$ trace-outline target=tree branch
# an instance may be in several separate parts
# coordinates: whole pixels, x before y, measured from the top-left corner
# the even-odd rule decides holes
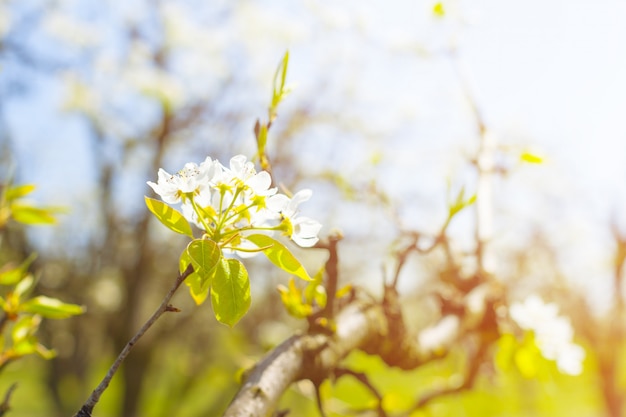
[[[91,417],[93,409],[98,402],[102,394],[108,387],[113,377],[121,364],[130,352],[133,347],[138,341],[165,311],[179,311],[168,303],[176,291],[182,283],[193,271],[193,267],[190,263],[186,270],[178,275],[173,285],[168,292],[157,309],[125,346],[99,385],[97,386],[78,412],[73,417]]]
[[[323,334],[301,334],[292,336],[276,348],[247,373],[245,381],[226,411],[223,417],[254,416],[264,417],[271,414],[283,394],[290,385],[298,380],[307,379],[318,382],[328,377],[344,357],[354,350],[364,347],[375,336],[385,332],[386,322],[382,307],[371,303],[353,302],[336,316],[336,331],[333,335]]]

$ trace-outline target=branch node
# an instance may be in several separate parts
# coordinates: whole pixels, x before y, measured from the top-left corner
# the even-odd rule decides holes
[[[173,312],[177,313],[182,311],[178,308],[170,304],[168,304],[165,309],[166,312]]]

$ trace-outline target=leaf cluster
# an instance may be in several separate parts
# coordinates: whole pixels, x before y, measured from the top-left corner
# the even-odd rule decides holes
[[[40,207],[26,201],[25,197],[32,193],[36,189],[35,185],[31,184],[13,185],[9,183],[0,188],[0,229],[3,229],[10,219],[23,224],[32,225],[53,224],[57,223],[54,215],[60,211],[58,208],[46,207]]]
[[[188,236],[193,239],[182,253],[179,262],[179,267],[181,274],[192,264],[193,272],[188,277],[185,282],[194,301],[199,305],[205,302],[210,293],[213,311],[217,321],[232,327],[248,312],[251,302],[249,275],[243,263],[237,259],[224,257],[223,246],[229,242],[216,242],[205,236],[194,240],[191,226],[181,213],[158,200],[146,197],[146,204],[148,208],[161,223],[174,232]],[[300,262],[287,247],[272,237],[261,234],[246,235],[247,240],[258,246],[258,251],[262,252],[274,265],[288,273],[307,281],[312,280],[306,270]]]
[[[36,334],[43,318],[54,319],[63,319],[84,313],[84,308],[78,305],[65,303],[55,298],[35,294],[36,280],[33,274],[28,271],[36,258],[34,253],[20,263],[8,262],[0,268],[0,308],[2,312],[0,319],[0,369],[15,360],[30,354],[36,354],[48,360],[55,355],[54,351],[47,348],[40,343]],[[0,197],[0,231],[11,220],[30,225],[45,224],[53,224],[57,221],[54,215],[59,209],[37,207],[22,200],[36,189],[33,184],[19,185],[8,185],[2,186]]]

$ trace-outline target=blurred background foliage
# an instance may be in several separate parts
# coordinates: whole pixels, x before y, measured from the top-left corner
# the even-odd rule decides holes
[[[31,268],[40,275],[39,291],[87,307],[86,315],[42,325],[40,337],[59,354],[52,362],[29,357],[6,368],[0,379],[0,394],[14,382],[20,383],[12,398],[12,416],[67,416],[73,414],[144,319],[152,312],[173,279],[184,240],[172,237],[143,207],[143,197],[160,166],[170,171],[188,161],[200,162],[208,155],[226,162],[234,153],[255,154],[254,122],[266,119],[274,70],[287,47],[292,52],[288,80],[295,88],[280,107],[267,144],[277,181],[287,189],[313,188],[313,198],[302,210],[324,223],[323,235],[338,227],[346,236],[340,247],[342,284],[351,282],[379,294],[398,233],[411,229],[434,236],[447,218],[446,195],[465,187],[470,195],[476,188],[475,157],[484,129],[497,137],[494,231],[495,274],[517,300],[537,291],[571,317],[579,341],[588,351],[581,377],[561,375],[554,364],[529,351],[524,369],[505,360],[517,346],[500,347],[493,362],[484,366],[473,390],[438,399],[411,416],[566,416],[623,416],[624,371],[622,268],[626,251],[624,223],[624,155],[604,143],[600,159],[574,152],[582,147],[545,138],[560,129],[569,134],[583,118],[599,126],[593,100],[579,109],[563,90],[555,89],[557,104],[546,120],[552,131],[507,122],[490,91],[499,79],[468,83],[481,69],[498,67],[497,47],[478,57],[488,60],[467,73],[462,60],[481,48],[480,21],[473,23],[475,9],[486,14],[484,25],[493,31],[492,20],[516,15],[528,24],[539,9],[556,26],[560,16],[551,1],[505,11],[487,2],[400,2],[391,6],[372,2],[180,1],[0,0],[0,141],[2,178],[38,184],[38,201],[69,208],[57,227],[40,231],[10,223],[2,242],[3,258],[24,258],[35,249],[40,254]],[[217,324],[207,306],[196,307],[184,290],[173,301],[183,312],[162,318],[137,346],[97,408],[97,416],[219,416],[237,389],[237,375],[304,324],[286,315],[275,287],[289,279],[256,257],[251,263],[253,310],[232,330]],[[463,344],[445,359],[408,373],[387,368],[378,360],[356,351],[347,359],[353,368],[367,373],[382,395],[387,411],[405,409],[419,394],[455,377],[463,366]],[[408,260],[399,283],[407,313],[417,332],[436,321],[440,312],[432,292],[445,281],[445,256],[435,252]],[[331,417],[368,406],[375,398],[348,376],[321,387]],[[475,246],[473,211],[461,212],[448,229],[453,251],[462,257]],[[317,415],[313,387],[304,382],[294,385],[280,404],[296,415]],[[523,89],[539,89],[535,103],[553,79],[542,79],[531,66],[510,74]],[[315,251],[297,251],[312,272],[325,260]],[[543,164],[527,166],[523,162],[540,162],[534,151],[539,145],[547,157]],[[528,53],[523,42],[510,45],[512,52]],[[610,115],[615,103],[607,98],[602,109]],[[531,43],[538,40],[522,30],[520,37]],[[623,131],[603,137],[623,141]],[[515,110],[535,114],[528,103]],[[551,39],[555,55],[561,40]],[[601,175],[618,161],[620,168]],[[587,30],[601,26],[595,19]],[[598,177],[583,176],[595,170]]]

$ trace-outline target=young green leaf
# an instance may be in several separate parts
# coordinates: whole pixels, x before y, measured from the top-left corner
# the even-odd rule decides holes
[[[10,202],[19,198],[21,198],[29,194],[35,190],[36,186],[33,184],[22,184],[24,185],[13,186],[9,187],[6,192],[5,197],[6,201]]]
[[[543,158],[535,154],[528,152],[523,152],[520,156],[520,161],[535,164],[540,164],[543,162]]]
[[[323,308],[326,306],[327,298],[326,290],[322,284],[325,270],[323,266],[314,276],[312,281],[308,283],[304,291],[304,299],[307,304],[311,305],[315,302],[319,307]]]
[[[37,349],[38,341],[36,337],[32,336],[27,338],[21,339],[19,342],[15,343],[11,349],[11,354],[14,359],[24,356],[36,353]]]
[[[342,298],[350,293],[353,289],[353,288],[352,284],[348,284],[337,290],[335,297],[337,299],[338,299]]]
[[[277,117],[277,108],[280,103],[288,93],[290,91],[285,88],[285,84],[289,59],[289,53],[287,50],[275,73],[273,85],[272,98],[269,110],[269,121],[270,123]]]
[[[32,274],[28,274],[18,282],[13,291],[17,297],[22,297],[30,292],[33,288],[35,284],[35,280]]]
[[[37,353],[45,359],[52,359],[57,353],[53,350],[49,350],[40,344],[35,334],[37,331],[41,322],[41,317],[37,315],[27,315],[18,320],[14,326],[11,333],[12,342],[12,346],[9,350],[4,352],[0,361],[0,365],[4,364],[9,360],[15,359],[32,354]]]
[[[476,200],[476,194],[472,195],[469,199],[465,200],[465,189],[466,188],[462,187],[457,196],[456,201],[449,203],[449,218],[451,219],[462,210],[467,207],[473,204]]]
[[[211,281],[207,279],[203,281],[201,276],[194,270],[185,280],[185,284],[190,288],[190,294],[196,305],[202,304],[206,299],[208,295]],[[179,272],[182,274],[192,262],[186,249],[181,254],[179,262]]]
[[[274,108],[279,104],[284,95],[284,91],[289,59],[289,53],[287,50],[277,69],[274,78],[274,80],[272,106]]]
[[[513,356],[513,360],[517,368],[524,377],[531,379],[536,377],[545,362],[538,347],[533,343],[529,343],[525,340],[516,350]]]
[[[207,239],[194,239],[187,247],[187,253],[193,265],[195,272],[207,279],[212,275],[221,257],[221,251],[218,245],[214,241]]]
[[[53,319],[62,319],[77,315],[84,313],[84,307],[77,305],[64,303],[57,299],[51,298],[44,296],[39,296],[21,303],[20,310],[24,312],[41,315],[43,317]]]
[[[56,224],[56,218],[52,215],[53,211],[48,209],[39,208],[28,205],[13,203],[11,206],[11,217],[16,221],[25,224],[33,225],[40,224]]]
[[[145,197],[145,201],[148,208],[157,218],[158,220],[171,230],[177,233],[183,234],[193,238],[191,227],[185,218],[180,213],[161,201],[147,197]]]
[[[311,315],[313,311],[311,304],[303,302],[302,291],[297,287],[292,276],[289,281],[288,288],[281,284],[277,288],[280,294],[281,300],[287,311],[292,316],[298,318],[304,318]]]
[[[180,265],[181,274],[191,262],[195,270],[185,281],[190,288],[191,295],[197,305],[202,304],[207,298],[213,277],[217,266],[221,257],[221,250],[215,242],[205,239],[196,239],[190,243],[181,256]]]
[[[208,296],[212,279],[203,279],[200,275],[194,272],[188,276],[185,281],[190,290],[190,294],[196,305],[200,305],[204,303]]]
[[[33,253],[17,267],[12,267],[5,265],[0,271],[0,285],[13,285],[18,283],[23,278],[27,275],[27,271],[32,262],[36,259],[37,255]]]
[[[304,267],[292,253],[286,247],[276,240],[266,235],[258,234],[254,234],[252,235],[246,236],[246,239],[253,243],[263,250],[264,253],[272,263],[285,271],[307,281],[311,281],[311,278]]]
[[[231,259],[221,258],[219,263],[216,269],[211,288],[211,297],[213,310],[217,320],[222,323],[232,327],[247,313],[251,303],[250,286],[248,274],[244,266],[239,260]]]
[[[46,347],[39,343],[38,342],[35,348],[36,352],[36,353],[46,360],[50,360],[56,356],[56,352],[55,350],[46,348]]]
[[[445,16],[445,10],[442,2],[437,2],[433,7],[432,11],[435,16],[440,17],[440,18]]]
[[[267,126],[266,124],[261,124],[259,128],[259,132],[257,138],[258,154],[261,158],[264,154],[265,156],[265,151],[267,140],[268,133]]]
[[[22,341],[29,338],[34,335],[37,331],[41,322],[41,318],[42,317],[38,316],[27,315],[20,318],[15,324],[12,329],[11,334],[11,338],[14,345],[18,344]]]

